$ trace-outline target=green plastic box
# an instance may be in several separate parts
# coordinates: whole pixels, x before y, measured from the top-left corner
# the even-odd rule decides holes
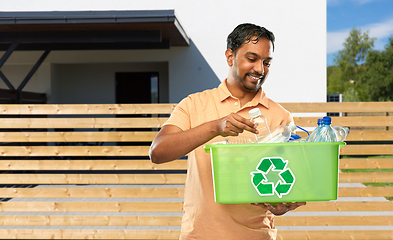
[[[226,203],[230,204],[239,203],[292,202],[323,201],[336,200],[338,189],[338,171],[339,151],[340,147],[345,146],[345,142],[300,142],[292,143],[263,143],[241,144],[217,144],[207,145],[204,147],[205,151],[211,154],[215,201],[218,203]]]

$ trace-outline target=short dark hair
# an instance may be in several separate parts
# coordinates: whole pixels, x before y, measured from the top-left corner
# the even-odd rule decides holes
[[[269,40],[272,42],[273,46],[273,52],[274,50],[274,44],[275,38],[274,34],[270,31],[263,27],[258,26],[254,24],[248,23],[238,25],[228,36],[227,41],[227,49],[231,49],[234,53],[243,43],[247,43],[251,41],[255,43],[257,43],[261,37]]]

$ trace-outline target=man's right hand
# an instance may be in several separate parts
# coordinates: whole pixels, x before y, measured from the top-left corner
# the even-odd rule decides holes
[[[245,130],[253,133],[257,133],[254,123],[236,113],[232,113],[225,117],[208,122],[184,131],[178,127],[173,125],[167,125],[162,128],[153,141],[150,150],[150,158],[153,163],[162,163],[174,160],[183,156],[184,156],[196,148],[204,144],[215,137],[220,136],[226,137],[229,136],[237,136]]]
[[[219,119],[217,121],[217,129],[218,135],[220,135],[224,137],[231,136],[237,136],[245,130],[246,130],[253,133],[257,133],[257,130],[255,124],[250,120],[243,117],[236,113],[232,113],[227,116]]]

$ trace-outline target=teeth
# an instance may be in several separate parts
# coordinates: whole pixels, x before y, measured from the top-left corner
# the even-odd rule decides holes
[[[249,75],[250,77],[256,80],[260,80],[261,78],[260,77],[256,77]]]

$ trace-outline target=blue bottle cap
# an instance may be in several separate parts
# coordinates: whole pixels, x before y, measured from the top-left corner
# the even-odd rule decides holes
[[[327,116],[323,117],[323,123],[326,125],[330,125],[331,123],[331,118]]]

